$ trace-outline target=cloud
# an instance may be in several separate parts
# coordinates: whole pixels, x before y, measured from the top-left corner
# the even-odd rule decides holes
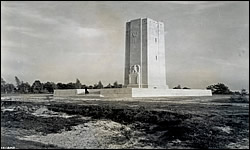
[[[221,1],[216,1],[218,2],[214,2],[202,3],[198,5],[197,9],[202,10],[210,8],[218,7],[229,4],[234,3],[236,2],[231,2],[223,1],[225,2]]]
[[[208,3],[204,1],[167,1],[167,3],[177,4],[186,5],[192,5],[201,4]]]
[[[224,59],[217,58],[205,57],[200,57],[202,56],[196,58],[199,59],[199,62],[206,61],[210,63],[208,64],[213,64],[217,66],[224,66],[229,68],[233,67],[234,68],[247,69],[250,67],[246,65],[239,65],[239,63],[234,61],[232,62],[229,61]]]
[[[102,53],[88,52],[83,52],[78,55],[91,56],[123,56],[123,54],[117,53]]]
[[[91,37],[89,38],[93,37],[98,37],[104,35],[104,31],[100,29],[95,28],[81,27],[77,27],[77,33],[81,36]]]
[[[32,22],[37,22],[45,24],[57,24],[59,23],[58,18],[51,18],[48,16],[44,16],[40,13],[38,9],[34,9],[33,7],[29,7],[29,5],[23,5],[20,3],[15,4],[17,5],[13,5],[13,3],[7,3],[0,8],[5,8],[1,11],[7,15],[12,15],[23,19],[24,22],[26,19]]]
[[[37,32],[32,28],[25,27],[19,26],[8,26],[4,29],[8,32],[11,32],[20,33],[24,35],[29,36],[33,38],[45,38],[48,37],[44,35],[46,34]]]
[[[248,7],[243,2],[206,2],[184,1],[152,2],[148,1],[142,2],[92,2],[1,2],[1,18],[2,43],[1,47],[3,72],[2,76],[12,78],[17,75],[25,81],[33,82],[36,79],[42,79],[45,81],[58,81],[67,82],[73,78],[78,77],[86,83],[92,83],[101,79],[111,83],[118,79],[121,83],[123,79],[123,69],[125,45],[125,22],[129,20],[145,16],[157,20],[161,20],[165,23],[167,68],[167,80],[175,85],[179,82],[179,84],[186,83],[190,86],[205,87],[211,80],[207,77],[214,76],[213,81],[225,81],[224,78],[236,82],[231,84],[237,88],[236,78],[241,79],[240,84],[245,85],[245,77],[250,67],[245,63],[249,61],[249,32],[249,25],[248,21],[249,13]],[[198,78],[197,74],[201,74],[198,81],[190,81]],[[198,82],[206,80],[207,81],[202,85]],[[189,78],[184,77],[187,73]],[[195,59],[200,56],[204,58]],[[25,73],[25,76],[20,74]]]
[[[9,40],[2,40],[1,38],[1,48],[5,48],[12,47],[18,48],[20,45],[17,43],[13,42]]]
[[[195,14],[196,13],[198,14],[205,11],[206,10],[210,9],[211,12],[211,9],[216,8],[222,8],[220,7],[230,4],[235,3],[237,2],[230,1],[232,2],[228,1],[218,1],[214,2],[200,3],[199,5],[195,5],[194,11],[191,12]],[[220,9],[218,11],[220,16]]]
[[[28,32],[32,31],[32,29],[27,27],[15,26],[9,26],[5,27],[5,30],[10,31],[24,31]]]

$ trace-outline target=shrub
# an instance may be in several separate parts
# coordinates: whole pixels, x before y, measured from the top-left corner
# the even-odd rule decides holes
[[[235,102],[238,103],[236,102],[241,103],[249,103],[249,98],[247,97],[247,93],[245,89],[242,89],[240,93],[237,93],[239,92],[232,94],[234,95],[230,97],[230,100],[231,102]]]

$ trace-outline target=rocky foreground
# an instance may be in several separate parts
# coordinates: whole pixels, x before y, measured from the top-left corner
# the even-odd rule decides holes
[[[39,97],[38,99],[30,98],[10,98],[1,98],[1,147],[29,148],[95,148],[109,148],[114,149],[119,148],[175,148],[179,149],[186,148],[233,148],[249,148],[249,107],[248,103],[228,103],[227,98],[205,99],[196,99],[196,102],[189,98],[184,98],[180,101],[159,99],[158,101],[145,100],[127,101],[86,100],[76,101],[73,100],[69,102],[53,99],[49,101],[44,97]]]

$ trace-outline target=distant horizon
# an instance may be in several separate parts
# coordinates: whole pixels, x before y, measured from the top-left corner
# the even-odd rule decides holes
[[[104,1],[83,1],[79,2],[73,1],[55,2],[27,2],[1,1],[1,76],[7,83],[11,83],[15,85],[15,75],[21,80],[30,84],[37,80],[42,82],[67,83],[74,82],[78,78],[82,84],[93,85],[100,81],[105,85],[112,84],[116,81],[124,85],[125,42],[125,23],[130,20],[141,18],[150,18],[154,20],[163,22],[165,26],[166,76],[168,86],[172,88],[179,85],[195,89],[204,89],[208,86],[213,84],[222,83],[229,87],[232,91],[244,89],[249,90],[249,2],[226,1],[214,2],[210,2],[200,1],[196,2],[168,1],[162,2],[158,1],[154,2],[146,1],[135,2],[129,1],[114,2]]]
[[[72,83],[76,83],[76,80],[75,81],[63,82],[46,81],[42,81],[38,79],[33,81],[32,83],[28,82],[28,81],[23,81],[23,80],[19,78],[21,82],[22,80],[25,84],[27,82],[31,85],[36,81],[39,80],[41,83],[52,82],[56,84],[61,83],[65,84]],[[233,92],[238,91],[242,91],[240,90],[245,89],[248,93],[249,91],[250,90],[245,88],[233,90],[229,87],[228,86],[226,83],[219,82],[217,83],[212,83],[201,89],[205,89],[210,85],[214,85],[220,83],[221,83],[225,85]],[[104,87],[110,84],[113,85],[116,81],[107,83],[108,84],[105,84],[100,80],[95,83],[89,84],[82,83],[80,79],[78,77],[77,79],[79,79],[82,85],[90,86],[94,86],[94,84],[98,84],[99,81],[101,81],[101,83],[102,83]],[[182,87],[180,88],[188,87],[186,88],[196,89],[198,88],[195,88],[184,86],[180,84],[177,85],[172,87],[169,87],[169,89],[173,89],[173,88],[178,86],[179,85]],[[2,78],[7,82],[5,83],[8,83],[12,84],[16,86],[16,83],[6,81],[2,76]],[[117,81],[118,82],[118,84],[120,84],[124,85],[124,83],[121,83]]]

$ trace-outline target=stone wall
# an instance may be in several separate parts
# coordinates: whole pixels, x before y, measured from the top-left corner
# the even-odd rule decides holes
[[[132,97],[161,97],[178,96],[212,96],[212,94],[211,90],[193,89],[152,89],[140,88],[142,89],[137,88],[133,88],[132,91]]]
[[[64,89],[66,90],[62,89],[60,90],[54,90],[54,96],[73,96],[77,95],[77,89]]]
[[[114,89],[88,89],[89,93],[90,94],[94,94],[103,97],[120,97],[118,98],[125,97],[160,97],[179,96],[212,96],[212,94],[211,90],[193,89],[158,89],[138,88],[116,88]],[[55,90],[54,92],[54,96],[71,96],[84,95],[84,89],[68,89],[66,90]]]
[[[118,98],[125,97],[132,97],[132,89],[134,88],[117,88],[115,89],[101,89],[100,93],[101,95],[101,97],[120,97]]]

